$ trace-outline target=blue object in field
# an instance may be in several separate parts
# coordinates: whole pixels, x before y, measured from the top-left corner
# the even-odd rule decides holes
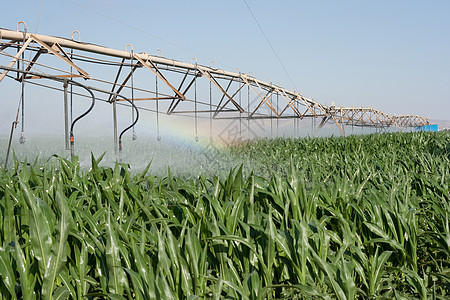
[[[438,132],[438,126],[437,124],[435,125],[428,125],[417,127],[415,127],[416,131],[434,132]]]

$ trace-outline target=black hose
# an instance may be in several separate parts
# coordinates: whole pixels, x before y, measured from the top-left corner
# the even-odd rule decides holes
[[[41,74],[29,71],[23,71],[10,67],[0,66],[0,70],[1,69],[12,71],[19,71],[25,74],[29,74],[56,81],[64,82],[68,82],[74,84],[87,90],[92,98],[92,102],[90,106],[87,111],[86,111],[75,119],[71,124],[70,131],[70,136],[71,154],[72,158],[74,154],[74,141],[73,130],[75,125],[78,121],[89,113],[93,108],[95,104],[96,99],[92,89],[96,90],[101,91],[101,90],[91,87],[82,84],[70,79],[65,79],[59,78],[49,75]],[[124,133],[133,127],[137,122],[139,118],[139,111],[136,105],[131,101],[127,98],[118,94],[114,94],[119,98],[123,99],[130,103],[134,110],[135,110],[136,114],[134,121],[120,133],[119,138],[119,155],[123,149],[121,140]]]
[[[125,100],[131,104],[134,109],[136,113],[136,116],[132,124],[127,127],[120,133],[119,138],[119,162],[121,162],[121,157],[123,145],[122,144],[122,137],[125,132],[134,127],[134,126],[137,122],[139,118],[139,111],[135,104],[132,101],[125,97],[118,94],[117,97],[121,98]]]
[[[71,159],[73,159],[74,153],[74,139],[73,130],[75,123],[88,114],[93,108],[95,104],[95,97],[93,93],[90,88],[73,80],[69,79],[67,81],[78,86],[83,88],[89,92],[92,98],[92,102],[90,106],[87,111],[86,111],[75,119],[71,124],[70,131],[70,141],[71,155]]]
[[[70,128],[70,133],[72,134],[75,123],[88,114],[93,108],[95,104],[95,97],[93,93],[90,89],[90,88],[73,80],[69,79],[67,81],[71,83],[79,86],[87,90],[90,94],[92,98],[92,102],[89,108],[89,109],[79,116],[74,120],[73,121]]]

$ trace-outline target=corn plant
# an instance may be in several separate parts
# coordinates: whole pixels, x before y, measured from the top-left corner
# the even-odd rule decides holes
[[[449,134],[405,133],[336,138],[263,140],[222,149],[227,157],[234,156],[245,162],[224,175],[208,176],[201,174],[180,177],[168,170],[166,176],[152,175],[151,164],[140,173],[131,173],[128,165],[101,166],[102,157],[92,158],[90,170],[83,169],[75,157],[72,162],[56,155],[43,163],[14,160],[12,168],[0,171],[0,299],[181,299],[257,299],[304,298],[337,299],[395,298],[444,299],[450,295],[450,228],[448,218],[450,211],[450,138]]]

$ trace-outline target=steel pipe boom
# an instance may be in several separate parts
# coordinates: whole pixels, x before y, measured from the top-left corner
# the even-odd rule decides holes
[[[182,62],[162,57],[154,56],[144,52],[134,54],[136,56],[145,61],[148,60],[153,63],[185,69],[194,70],[201,70],[218,75],[222,75],[233,78],[250,80],[260,85],[270,89],[276,89],[289,95],[290,96],[294,96],[308,102],[313,105],[325,107],[325,106],[311,99],[306,98],[297,93],[267,82],[255,78],[246,74],[227,71],[196,64]],[[133,58],[133,54],[130,52],[113,49],[89,43],[73,41],[69,39],[38,34],[25,33],[1,28],[0,31],[0,35],[4,39],[9,39],[13,41],[22,41],[25,35],[26,39],[33,35],[45,43],[53,45],[55,43],[59,44],[62,47],[110,56],[120,58],[131,59]]]
[[[137,53],[127,51],[119,50],[66,38],[23,32],[0,28],[0,54],[12,59],[8,66],[0,66],[4,71],[0,76],[0,82],[16,62],[28,64],[27,72],[23,72],[21,80],[30,79],[48,78],[45,73],[29,72],[37,66],[43,66],[61,73],[50,77],[59,79],[78,77],[82,77],[87,80],[110,84],[112,94],[119,93],[125,88],[130,88],[128,81],[133,75],[137,68],[142,67],[149,70],[156,78],[156,86],[158,80],[167,86],[171,94],[158,93],[158,86],[155,91],[135,87],[132,80],[131,90],[148,93],[145,97],[135,99],[133,95],[131,100],[155,100],[157,105],[162,100],[172,100],[167,109],[167,114],[178,113],[210,113],[210,119],[224,119],[219,114],[223,115],[229,112],[236,112],[235,116],[225,118],[268,119],[297,118],[301,120],[306,117],[322,118],[318,130],[326,123],[334,123],[345,136],[344,125],[368,126],[378,128],[386,128],[394,125],[398,128],[429,125],[428,119],[422,116],[410,115],[392,116],[379,110],[369,107],[340,107],[324,105],[297,92],[289,90],[271,82],[264,81],[256,78],[252,75],[241,73],[238,69],[234,72],[197,64],[196,60],[188,63],[155,55],[151,55],[145,52]],[[205,104],[193,99],[188,99],[187,95],[194,89],[196,94],[196,81],[201,77],[209,82],[211,98],[211,86],[216,87],[220,94],[218,98],[221,102],[212,104],[211,99],[208,107],[199,108],[195,107],[195,111],[183,108],[179,104],[183,102]],[[102,78],[93,78],[75,62],[77,61],[110,65],[119,67],[114,82],[109,82]],[[52,66],[38,63],[37,59],[46,52],[53,55],[70,67],[70,73]],[[80,54],[73,56],[73,50],[92,53],[108,57],[121,59],[121,64],[112,59],[101,59]],[[20,58],[20,54],[28,50],[38,52],[31,61]],[[122,67],[128,64],[132,68],[124,80],[119,81]],[[181,82],[172,81],[174,77],[166,77],[168,73],[180,73],[184,76]],[[248,89],[246,103],[241,103],[241,94],[245,85]],[[255,105],[250,103],[250,91],[256,98],[259,104]],[[5,51],[17,47],[17,53],[10,54]],[[272,100],[272,96],[276,96],[277,100],[276,105]],[[72,68],[78,71],[80,75],[72,73]],[[282,101],[281,108],[278,102],[278,97]],[[299,110],[299,105],[307,109]],[[184,81],[189,76],[192,80]],[[94,90],[99,88],[90,87]]]

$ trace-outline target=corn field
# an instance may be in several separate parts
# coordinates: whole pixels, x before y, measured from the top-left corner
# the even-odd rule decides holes
[[[226,175],[181,177],[172,175],[169,169],[166,176],[152,175],[151,165],[138,174],[131,173],[126,164],[117,164],[113,167],[101,166],[101,158],[93,158],[90,170],[81,169],[78,161],[53,156],[44,164],[14,161],[9,170],[0,169],[0,299],[303,299],[365,299],[369,298],[424,299],[448,299],[450,295],[450,230],[448,218],[450,211],[450,133],[396,133],[339,138],[262,140],[224,149],[232,155],[249,158],[251,163],[237,166]]]

